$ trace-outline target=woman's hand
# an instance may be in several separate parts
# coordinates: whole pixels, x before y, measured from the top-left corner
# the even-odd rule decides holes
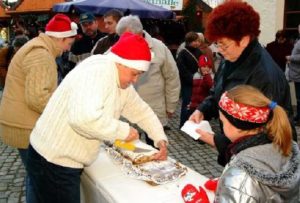
[[[205,131],[201,130],[202,129],[197,129],[196,132],[200,135],[199,139],[212,146],[213,147],[215,147],[214,139],[214,135]]]
[[[152,158],[154,160],[166,160],[167,158],[167,156],[168,154],[166,141],[162,140],[158,142],[159,152],[155,153]]]
[[[189,118],[189,120],[194,122],[195,123],[200,123],[200,121],[204,119],[204,117],[203,113],[198,110],[195,110]]]

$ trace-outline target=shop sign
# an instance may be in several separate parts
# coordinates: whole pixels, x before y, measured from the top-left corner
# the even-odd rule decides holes
[[[143,0],[143,1],[159,6],[163,7],[170,10],[182,10],[183,4],[183,0]]]
[[[2,7],[6,10],[14,10],[18,7],[16,6],[19,6],[23,0],[0,0],[0,6]]]

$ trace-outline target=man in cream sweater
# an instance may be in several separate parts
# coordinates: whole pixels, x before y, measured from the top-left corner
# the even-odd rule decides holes
[[[139,135],[137,131],[127,123],[118,119],[123,116],[146,131],[160,150],[152,158],[159,160],[167,159],[167,138],[157,117],[151,109],[138,95],[132,85],[144,71],[148,69],[151,58],[150,51],[146,41],[140,36],[125,32],[107,55],[95,55],[88,58],[71,71],[54,93],[37,123],[31,135],[28,159],[28,167],[29,175],[32,179],[40,202],[47,202],[80,203],[80,175],[84,166],[90,165],[97,157],[102,140],[112,140],[119,139],[127,141],[138,139]]]
[[[152,57],[151,62],[149,69],[146,73],[142,75],[134,86],[139,95],[153,110],[158,117],[163,126],[165,130],[169,129],[168,125],[168,121],[170,117],[171,118],[175,111],[178,103],[180,91],[180,82],[178,69],[175,61],[170,51],[167,47],[163,42],[152,37],[145,31],[143,30],[143,26],[138,16],[129,15],[121,18],[116,27],[116,31],[120,36],[125,32],[129,32],[137,34],[143,37],[147,42],[151,52]],[[150,139],[146,132],[145,136],[147,144],[154,146],[152,139]]]

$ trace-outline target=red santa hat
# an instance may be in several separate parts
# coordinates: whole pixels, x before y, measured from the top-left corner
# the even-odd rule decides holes
[[[69,17],[63,14],[56,14],[48,23],[46,26],[45,30],[47,35],[58,38],[62,38],[71,37],[77,35],[77,31],[78,27],[76,23],[72,22]]]
[[[208,56],[203,54],[203,55],[200,56],[198,62],[199,67],[203,67],[207,66],[211,68],[212,68],[212,61]]]
[[[135,69],[143,71],[147,71],[149,67],[151,59],[151,55],[150,50],[148,44],[144,38],[136,34],[126,32],[120,36],[120,38],[112,47],[109,54],[110,55],[112,56],[112,60],[116,62]]]

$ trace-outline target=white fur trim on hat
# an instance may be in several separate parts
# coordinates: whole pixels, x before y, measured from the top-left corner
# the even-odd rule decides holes
[[[45,34],[48,34],[46,35],[54,37],[59,38],[64,38],[73,36],[77,35],[77,31],[78,27],[76,23],[72,22],[71,23],[71,30],[62,32],[60,32],[46,31]]]
[[[121,57],[117,55],[112,52],[107,53],[107,54],[113,61],[121,64],[126,66],[130,68],[134,68],[134,69],[142,71],[146,71],[148,70],[150,65],[150,61],[144,60],[130,60],[122,58]]]

